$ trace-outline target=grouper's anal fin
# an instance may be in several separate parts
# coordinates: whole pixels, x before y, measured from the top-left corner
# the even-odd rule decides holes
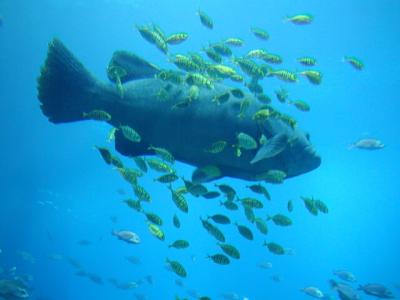
[[[160,72],[160,69],[156,66],[150,63],[138,56],[133,53],[126,51],[116,51],[113,55],[109,64],[108,70],[111,67],[119,67],[125,70],[126,74],[120,78],[122,83],[134,80],[145,78],[149,78],[153,77]],[[116,82],[115,77],[109,72],[107,72],[108,77],[112,82]]]
[[[288,144],[288,135],[284,133],[283,133],[275,135],[271,138],[261,147],[259,149],[254,157],[250,162],[252,164],[256,163],[262,160],[274,157],[284,151]]]
[[[132,157],[152,154],[149,149],[150,145],[142,141],[139,143],[135,143],[125,138],[121,131],[122,130],[117,130],[115,134],[115,149],[121,154],[125,156]]]

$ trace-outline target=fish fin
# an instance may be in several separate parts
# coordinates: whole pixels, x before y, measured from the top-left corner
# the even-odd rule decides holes
[[[41,103],[41,109],[44,115],[48,117],[49,121],[56,123],[70,122],[83,120],[83,112],[88,111],[89,99],[93,98],[93,92],[98,86],[97,80],[89,73],[83,65],[64,45],[59,39],[54,39],[49,43],[47,57],[38,79],[38,98]]]
[[[160,69],[156,66],[150,63],[138,56],[133,53],[126,51],[115,51],[109,63],[109,67],[114,66],[120,67],[126,71],[126,75],[120,78],[122,84],[129,81],[134,80],[145,78],[151,78],[160,72]],[[108,73],[108,77],[112,82],[116,82],[116,78],[112,77],[110,73]]]
[[[284,134],[278,134],[271,138],[261,147],[259,149],[254,157],[250,162],[252,164],[256,163],[262,160],[273,157],[279,154],[283,151],[284,151],[288,144],[288,139],[287,135],[283,133]]]

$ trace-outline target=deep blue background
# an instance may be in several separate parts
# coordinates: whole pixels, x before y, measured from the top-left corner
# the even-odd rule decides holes
[[[354,272],[361,283],[378,282],[390,285],[399,281],[400,254],[398,217],[400,213],[399,194],[399,105],[400,2],[395,0],[309,1],[184,1],[127,0],[113,1],[42,1],[1,0],[0,11],[5,21],[0,30],[0,168],[1,172],[0,233],[0,265],[6,268],[17,266],[17,274],[33,274],[33,294],[51,299],[132,299],[134,293],[146,294],[149,299],[173,299],[174,295],[185,295],[186,291],[174,285],[175,275],[164,269],[165,257],[181,260],[189,274],[184,286],[215,298],[222,292],[235,292],[250,299],[308,299],[298,290],[312,284],[331,294],[326,280],[331,279],[333,269],[346,268]],[[46,55],[47,43],[54,37],[59,37],[97,77],[106,80],[106,66],[113,52],[118,49],[130,50],[159,65],[168,66],[166,59],[157,49],[142,39],[134,28],[134,24],[156,23],[167,32],[187,31],[191,38],[181,46],[171,47],[175,53],[199,49],[211,42],[236,35],[246,40],[246,47],[235,51],[238,55],[256,47],[264,47],[283,56],[286,68],[297,69],[296,57],[304,55],[315,56],[324,75],[322,86],[312,86],[304,79],[297,84],[288,86],[291,94],[310,103],[312,107],[311,113],[302,113],[278,104],[277,107],[295,115],[301,127],[307,130],[323,159],[321,167],[311,173],[289,180],[283,185],[269,187],[274,199],[267,208],[268,214],[285,211],[287,199],[295,200],[294,226],[290,228],[271,227],[271,232],[267,239],[294,249],[295,256],[275,257],[260,246],[264,240],[259,234],[253,243],[243,240],[232,226],[224,230],[228,239],[240,249],[243,258],[227,267],[218,266],[205,259],[206,255],[219,251],[213,240],[201,227],[198,217],[223,211],[214,200],[190,198],[190,214],[180,217],[184,228],[179,232],[172,227],[170,220],[175,209],[166,188],[152,183],[153,174],[143,181],[155,200],[149,209],[163,215],[168,242],[178,238],[187,238],[193,245],[186,251],[169,250],[148,233],[143,217],[128,209],[121,201],[125,197],[115,191],[121,188],[130,193],[129,186],[112,170],[103,163],[93,145],[106,145],[107,125],[90,122],[54,126],[41,114],[36,96],[36,79]],[[155,285],[144,284],[133,292],[116,290],[107,281],[102,287],[75,275],[75,270],[65,262],[52,261],[47,256],[53,252],[78,259],[87,271],[97,273],[105,280],[113,277],[123,281],[133,281],[151,273]],[[306,212],[299,198],[302,194],[323,199],[331,207],[328,215],[315,217]],[[364,136],[381,138],[388,147],[380,151],[370,152],[347,149],[350,143]],[[112,228],[133,230],[141,236],[143,244],[135,246],[124,244],[110,235]],[[284,16],[303,12],[314,14],[316,20],[312,25],[300,27],[282,21]],[[195,12],[199,6],[215,20],[215,28],[212,32],[201,25]],[[343,55],[356,55],[365,62],[365,70],[359,72],[342,62]],[[260,42],[249,31],[250,26],[265,27],[272,36],[269,42]],[[35,265],[24,262],[16,253],[17,249],[28,251],[37,259]],[[244,188],[246,183],[226,178],[223,182],[235,185],[241,195],[249,194]],[[132,265],[123,258],[130,255],[141,257],[142,265]],[[273,262],[272,270],[262,270],[256,266],[261,261]],[[180,173],[188,176],[192,169],[178,163]],[[269,80],[268,92],[281,85],[277,80]],[[76,243],[86,238],[93,243],[85,248]],[[276,283],[269,278],[275,274],[282,276],[282,282]],[[236,213],[231,218],[244,222],[242,214]],[[118,216],[118,224],[110,222],[110,216]],[[52,201],[42,205],[39,201]]]

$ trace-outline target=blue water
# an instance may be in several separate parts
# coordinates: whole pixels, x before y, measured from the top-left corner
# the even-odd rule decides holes
[[[400,282],[399,195],[400,150],[398,117],[400,113],[398,94],[400,67],[397,56],[400,51],[400,2],[394,0],[336,1],[301,0],[263,1],[157,1],[153,0],[39,1],[3,0],[0,4],[0,14],[3,20],[0,30],[0,147],[1,151],[0,266],[5,269],[15,266],[17,275],[30,274],[34,279],[28,282],[33,299],[133,299],[140,294],[149,299],[175,299],[175,294],[185,298],[189,289],[218,300],[222,293],[234,292],[251,300],[272,299],[309,299],[299,290],[307,286],[316,286],[329,295],[335,295],[328,285],[333,269],[346,268],[356,275],[359,283],[376,282],[384,284],[399,294],[394,285]],[[130,186],[104,162],[92,146],[104,144],[109,127],[95,122],[81,122],[54,126],[42,115],[36,95],[36,79],[46,56],[47,44],[53,37],[59,37],[96,77],[106,81],[106,65],[117,48],[132,51],[161,66],[169,66],[163,54],[140,37],[133,25],[155,22],[166,32],[187,31],[190,35],[189,41],[173,48],[175,53],[197,50],[209,43],[236,35],[246,40],[245,49],[234,50],[239,54],[263,46],[283,56],[287,69],[299,68],[295,60],[297,56],[308,55],[316,57],[324,77],[321,86],[313,86],[303,79],[297,84],[287,85],[290,93],[309,102],[312,108],[308,114],[275,103],[277,107],[294,115],[302,128],[306,129],[322,158],[322,165],[315,171],[286,181],[283,185],[268,185],[273,200],[263,214],[285,213],[287,200],[294,199],[293,226],[285,229],[270,224],[270,234],[264,238],[254,229],[256,237],[251,243],[240,237],[233,226],[222,228],[228,240],[240,249],[242,258],[228,266],[219,266],[206,259],[206,255],[220,252],[213,238],[200,226],[199,217],[218,212],[227,213],[213,200],[189,197],[190,214],[179,214],[183,229],[173,229],[171,218],[176,210],[165,187],[153,183],[154,172],[141,181],[151,193],[153,201],[149,209],[163,216],[167,240],[163,243],[149,235],[144,217],[126,207],[121,201],[131,194]],[[330,210],[328,215],[311,216],[303,206],[299,196],[312,196],[325,200]],[[362,137],[380,138],[388,146],[379,151],[348,150],[348,144]],[[176,275],[165,269],[165,257],[178,260],[187,268],[188,276],[182,289],[174,283]],[[143,239],[141,245],[128,245],[110,235],[111,229],[131,229]],[[107,281],[112,277],[122,282],[137,281],[148,275],[153,276],[153,285],[143,282],[138,288],[127,291],[117,289]],[[99,285],[75,274],[77,270],[67,262],[66,257],[78,260],[86,271],[101,276],[105,284]],[[298,26],[283,22],[284,16],[304,12],[314,14],[315,20],[310,26]],[[275,256],[260,246],[264,240],[277,242],[294,250],[294,255]],[[214,18],[215,28],[212,32],[201,25],[195,12],[199,6]],[[268,42],[259,41],[248,31],[252,25],[266,28],[272,37]],[[361,73],[342,61],[343,55],[356,55],[366,64]],[[188,250],[167,249],[166,245],[179,237],[192,242]],[[220,181],[235,186],[241,195],[249,194],[244,181],[226,178]],[[178,163],[178,173],[189,177],[194,168]],[[35,259],[35,264],[24,261],[16,251],[28,251]],[[263,83],[270,92],[282,84],[274,79]],[[142,264],[134,265],[126,260],[127,255],[139,257]],[[256,266],[263,261],[271,262],[273,267],[267,271]],[[245,224],[242,212],[230,214],[231,218]],[[58,253],[65,258],[59,261],[48,257]],[[90,240],[89,246],[78,245],[79,240]],[[275,275],[282,277],[279,283],[270,278]],[[118,189],[126,191],[127,195],[119,195]],[[116,225],[109,219],[117,216]]]

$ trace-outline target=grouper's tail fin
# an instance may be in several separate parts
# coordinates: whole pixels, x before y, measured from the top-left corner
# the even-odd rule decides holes
[[[46,115],[51,122],[56,123],[70,122],[83,120],[83,113],[88,105],[88,101],[92,98],[93,92],[97,86],[97,81],[85,68],[81,62],[57,39],[54,39],[49,43],[47,57],[45,63],[41,70],[41,73],[38,79],[38,97],[41,103],[41,109],[44,115]]]

